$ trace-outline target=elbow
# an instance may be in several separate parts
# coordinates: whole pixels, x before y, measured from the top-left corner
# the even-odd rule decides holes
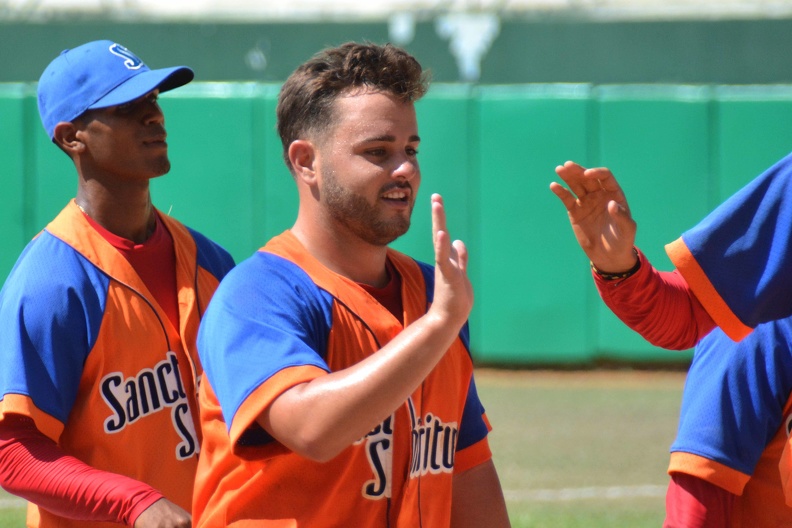
[[[346,448],[353,442],[347,442],[332,431],[319,428],[314,424],[310,426],[296,426],[292,423],[289,427],[273,427],[272,422],[268,423],[260,419],[259,424],[278,442],[295,454],[312,461],[322,463],[330,461],[341,453]]]
[[[302,457],[318,463],[326,463],[338,456],[347,446],[339,446],[329,440],[327,436],[308,436],[302,435],[299,439],[288,446],[294,453]]]

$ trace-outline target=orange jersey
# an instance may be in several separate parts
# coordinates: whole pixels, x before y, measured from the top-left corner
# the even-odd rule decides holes
[[[199,396],[204,444],[197,475],[193,515],[194,525],[201,528],[234,526],[303,527],[448,527],[450,522],[453,473],[489,460],[488,425],[476,393],[466,327],[425,381],[391,416],[328,463],[317,463],[291,452],[256,424],[256,419],[276,397],[297,384],[349,367],[379,350],[409,324],[426,313],[433,290],[433,269],[392,250],[387,256],[401,277],[404,318],[401,322],[357,284],[328,270],[310,255],[289,231],[274,239],[228,275],[219,288],[201,326],[198,347],[206,371]]]
[[[31,416],[41,432],[55,441],[62,451],[96,468],[122,474],[149,484],[188,511],[200,442],[195,383],[202,371],[195,349],[199,320],[220,278],[234,265],[229,255],[218,246],[165,215],[159,216],[174,240],[180,328],[176,328],[125,258],[92,228],[73,201],[26,247],[0,294],[0,362],[0,420],[9,413]],[[68,521],[31,505],[28,522],[32,526],[84,527],[104,524]]]

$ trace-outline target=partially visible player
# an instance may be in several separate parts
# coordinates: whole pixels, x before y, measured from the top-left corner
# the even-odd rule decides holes
[[[786,505],[779,467],[785,447],[792,414],[792,319],[788,318],[759,325],[754,332],[737,344],[718,328],[704,338],[696,348],[685,384],[677,437],[672,446],[669,473],[671,477],[666,499],[666,528],[696,528],[717,527],[740,528],[769,528],[792,527],[792,508]]]
[[[276,111],[285,160],[296,182],[300,206],[295,224],[230,273],[221,284],[201,326],[198,346],[206,371],[200,393],[204,445],[196,481],[194,516],[197,527],[254,526],[285,527],[504,527],[510,524],[487,439],[489,427],[476,391],[466,321],[473,302],[465,244],[449,239],[443,201],[435,194],[431,200],[436,267],[419,263],[387,246],[407,231],[421,180],[417,155],[420,141],[414,104],[428,87],[420,64],[400,47],[349,43],[323,51],[296,69],[282,87]]]
[[[685,349],[692,346],[718,324],[732,339],[740,340],[759,324],[792,316],[792,275],[788,272],[792,265],[792,153],[778,162],[724,202],[696,226],[665,248],[676,267],[673,273],[656,271],[635,246],[636,226],[622,190],[612,173],[606,168],[587,169],[573,162],[557,167],[556,171],[570,189],[554,182],[550,188],[563,202],[579,244],[589,258],[597,286],[605,302],[627,324],[657,346],[672,349]]]
[[[44,128],[53,143],[72,159],[77,173],[76,195],[53,221],[26,246],[0,293],[0,486],[30,501],[27,526],[69,528],[123,523],[138,528],[189,527],[192,490],[201,437],[198,430],[197,383],[202,370],[195,348],[198,324],[217,285],[233,263],[227,251],[153,207],[148,182],[170,171],[164,116],[157,100],[158,94],[192,81],[192,69],[181,67],[151,70],[129,50],[111,41],[93,41],[63,52],[45,68],[38,85],[38,106]]]
[[[635,246],[636,226],[622,190],[612,173],[606,168],[587,169],[573,162],[557,167],[556,171],[569,188],[554,182],[550,188],[563,202],[579,244],[589,258],[595,283],[604,301],[620,319],[656,346],[680,350],[692,347],[719,325],[732,340],[744,339],[758,325],[764,330],[746,349],[750,354],[753,347],[761,347],[765,354],[789,354],[791,344],[787,333],[778,329],[786,326],[791,312],[792,276],[789,272],[792,261],[792,200],[792,159],[792,154],[779,161],[718,207],[700,223],[665,248],[677,268],[674,272],[659,272]],[[792,506],[792,446],[786,441],[777,467],[787,506]],[[751,375],[742,379],[747,394],[768,389]],[[786,358],[768,357],[769,364],[784,376],[788,376]],[[701,400],[732,397],[720,389],[701,394]],[[753,410],[761,417],[775,410],[775,402],[765,401],[769,408]],[[786,398],[783,387],[773,386],[777,397]],[[712,341],[728,349],[723,336]],[[736,373],[747,368],[736,361]],[[729,404],[740,406],[742,401],[737,399]]]

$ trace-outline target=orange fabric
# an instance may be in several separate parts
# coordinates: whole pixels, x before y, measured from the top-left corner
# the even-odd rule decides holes
[[[195,345],[200,316],[219,282],[214,276],[196,266],[196,246],[191,234],[183,225],[166,216],[160,215],[174,241],[180,324],[176,329],[129,263],[91,226],[72,200],[47,227],[47,231],[68,244],[112,278],[107,293],[107,303],[96,341],[85,361],[78,393],[67,422],[63,424],[38,410],[28,396],[8,395],[0,404],[0,416],[7,412],[14,412],[32,417],[41,431],[57,442],[62,451],[95,468],[113,472],[145,482],[188,511],[191,507],[193,483],[201,434],[196,427],[199,416],[196,406],[196,380],[202,373]],[[29,526],[56,527],[114,526],[100,523],[69,522],[31,504],[28,519]]]
[[[736,341],[740,341],[753,330],[744,324],[732,311],[713,286],[681,237],[680,238],[665,246],[667,254],[679,272],[683,276],[697,298],[718,326],[730,337]]]
[[[489,460],[492,456],[492,453],[488,441],[485,439],[476,443],[457,453],[454,464],[454,472],[461,472],[465,471],[480,464],[485,460]]]
[[[257,422],[258,417],[261,413],[261,409],[266,408],[282,393],[295,386],[326,374],[324,370],[311,366],[302,366],[298,367],[292,367],[282,370],[270,379],[270,383],[260,385],[240,407],[234,417],[229,435],[233,448],[234,453],[240,455],[238,443],[243,433],[250,427]]]
[[[324,464],[302,458],[274,442],[260,446],[231,447],[219,404],[209,382],[201,385],[201,409],[204,444],[197,475],[193,517],[196,528],[239,526],[328,528],[343,525],[359,528],[392,527],[449,527],[453,473],[459,467],[445,468],[442,462],[453,464],[456,455],[466,469],[491,458],[486,438],[456,454],[452,451],[473,370],[471,357],[458,339],[410,399],[373,431]],[[322,288],[336,299],[332,308],[332,322],[325,359],[332,371],[343,369],[378,351],[404,328],[425,313],[427,301],[422,273],[412,259],[392,251],[388,256],[403,279],[402,297],[405,319],[400,321],[355,283],[328,270],[315,260],[289,232],[274,239],[263,249],[297,263]],[[294,380],[315,375],[313,371],[284,372],[265,381],[242,405],[231,426],[231,440],[240,437],[241,424],[251,424],[273,397],[294,384]]]
[[[7,394],[4,398],[0,399],[0,422],[7,415],[18,415],[27,416],[32,417],[38,429],[50,439],[57,440],[63,431],[63,423],[37,408],[29,397],[23,395],[13,394]]]
[[[790,498],[790,469],[792,465],[791,451],[785,427],[781,426],[766,447],[755,467],[752,475],[747,475],[717,462],[693,454],[678,452],[672,453],[668,473],[685,473],[715,484],[737,496],[734,502],[728,528],[783,527],[792,528],[792,502]],[[783,415],[788,417],[792,411],[792,397],[785,406]]]
[[[728,467],[715,461],[691,453],[679,452],[672,452],[668,472],[672,474],[677,472],[692,475],[712,483],[736,495],[741,495],[750,478],[750,476]]]

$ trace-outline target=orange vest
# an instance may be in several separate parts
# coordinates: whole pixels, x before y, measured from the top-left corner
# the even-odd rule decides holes
[[[196,381],[203,372],[194,346],[200,318],[221,277],[234,263],[225,251],[166,215],[159,215],[174,239],[180,327],[176,329],[126,259],[90,226],[73,201],[28,245],[3,289],[0,313],[3,335],[0,339],[0,361],[21,366],[0,374],[0,420],[7,412],[31,416],[39,430],[55,441],[63,451],[96,468],[122,474],[149,484],[175,503],[189,511],[200,442]],[[30,505],[27,524],[40,527],[115,526],[103,523],[72,522]]]
[[[473,365],[467,347],[459,337],[418,389],[381,424],[327,463],[318,463],[292,453],[256,425],[256,417],[280,394],[297,384],[352,365],[374,353],[427,311],[427,283],[419,263],[390,249],[388,257],[402,278],[403,321],[398,321],[357,284],[329,270],[310,255],[289,231],[271,240],[262,250],[239,266],[219,288],[202,326],[198,346],[207,371],[200,393],[204,447],[199,464],[193,514],[195,527],[357,527],[448,527],[450,520],[453,472],[480,464],[491,457],[486,438],[488,427],[472,383]],[[228,332],[226,306],[249,315],[246,304],[266,312],[267,304],[277,306],[280,312],[291,302],[278,302],[278,296],[301,295],[324,307],[306,318],[330,321],[319,340],[326,343],[326,350],[314,351],[325,364],[285,364],[272,367],[276,373],[261,382],[257,366],[280,360],[268,357],[266,330],[254,325]],[[233,379],[216,378],[214,366],[229,363],[245,365]],[[259,331],[262,335],[261,348],[241,350],[233,346],[242,335],[247,343],[256,343]],[[248,395],[235,409],[229,409],[230,393],[240,389]],[[478,411],[465,416],[468,423],[460,424],[467,404]],[[261,285],[262,298],[249,286],[252,280]],[[313,285],[300,283],[298,295],[295,285],[306,276]],[[223,414],[233,417],[227,424]],[[289,339],[280,335],[271,339]]]

